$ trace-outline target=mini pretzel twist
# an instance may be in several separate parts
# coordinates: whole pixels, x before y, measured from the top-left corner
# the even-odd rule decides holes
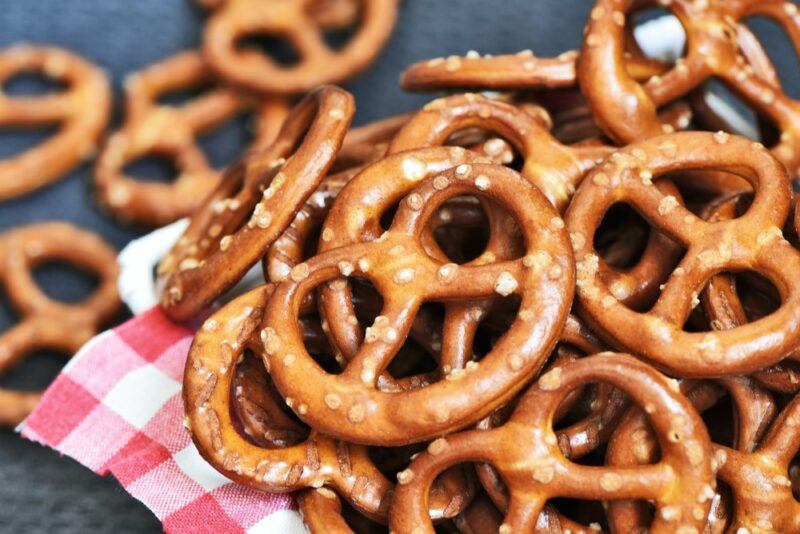
[[[557,497],[606,500],[629,498],[644,498],[656,502],[657,514],[649,530],[654,533],[679,532],[681,528],[702,529],[710,503],[700,505],[704,514],[698,519],[694,517],[693,510],[704,487],[715,482],[711,463],[711,445],[703,423],[688,401],[671,387],[670,381],[645,364],[629,356],[607,353],[582,359],[544,375],[526,393],[509,421],[503,426],[490,430],[472,430],[443,438],[414,461],[403,478],[408,481],[398,487],[392,507],[391,525],[394,532],[434,532],[425,513],[428,489],[434,477],[447,467],[466,462],[488,462],[498,469],[509,487],[511,498],[500,532],[532,532],[547,500]],[[594,381],[607,382],[624,391],[639,405],[645,407],[651,422],[656,427],[662,454],[659,463],[635,468],[593,467],[572,463],[562,455],[552,425],[553,414],[566,395],[575,388]]]
[[[397,0],[360,0],[361,20],[355,34],[341,50],[332,50],[323,38],[324,27],[309,14],[318,0],[226,0],[212,14],[205,27],[203,38],[203,52],[210,65],[220,76],[231,83],[255,91],[271,94],[288,94],[305,92],[321,84],[341,82],[366,68],[375,58],[390,36],[397,14]],[[300,56],[298,64],[284,67],[262,53],[237,46],[240,39],[253,34],[264,35],[276,35],[286,38],[296,49]]]
[[[228,171],[218,187],[195,214],[184,235],[160,264],[159,273],[164,287],[161,300],[162,308],[175,320],[184,320],[194,315],[238,281],[248,269],[262,258],[270,246],[290,224],[307,199],[319,186],[342,144],[354,111],[353,97],[344,90],[331,86],[325,86],[306,96],[290,113],[276,141],[267,149],[251,155]]]
[[[220,179],[220,173],[213,169],[197,143],[198,137],[247,109],[257,108],[257,135],[249,150],[255,151],[268,147],[273,141],[288,112],[287,105],[282,99],[275,98],[258,101],[223,87],[213,87],[204,94],[178,106],[158,104],[157,99],[167,92],[203,86],[213,80],[212,74],[198,52],[183,52],[161,61],[126,79],[126,121],[122,128],[111,136],[99,156],[95,171],[95,182],[100,200],[117,215],[127,220],[150,226],[160,226],[191,214],[217,185]],[[175,163],[180,175],[171,184],[147,183],[123,173],[125,165],[150,154],[163,155]]]
[[[289,393],[308,408],[300,417],[322,432],[359,443],[390,445],[420,441],[475,422],[512,397],[540,367],[556,341],[567,316],[573,276],[571,253],[561,220],[540,193],[512,170],[500,166],[480,164],[463,165],[449,169],[423,183],[401,203],[391,229],[378,240],[331,249],[296,267],[290,280],[280,284],[267,305],[263,323],[264,349],[276,385],[281,393]],[[511,327],[482,361],[451,372],[447,379],[417,390],[398,393],[377,390],[376,381],[401,346],[421,304],[426,301],[483,298],[516,294],[521,297],[520,311]],[[329,375],[319,368],[304,349],[298,328],[299,303],[317,286],[344,275],[364,276],[374,284],[384,299],[384,309],[341,375]],[[526,249],[525,258],[482,265],[453,265],[434,259],[423,250],[419,238],[431,214],[448,199],[465,194],[484,196],[506,207],[519,224]],[[416,151],[405,167],[411,179],[425,175]]]
[[[67,85],[67,90],[43,95],[10,96],[0,92],[0,127],[37,127],[59,124],[58,132],[41,144],[0,162],[0,201],[27,193],[58,180],[96,152],[97,144],[108,121],[111,107],[111,90],[107,76],[102,70],[75,54],[55,47],[17,45],[0,51],[0,85],[22,73],[36,72]]]
[[[0,374],[4,372],[35,351],[43,349],[53,349],[71,356],[119,310],[120,302],[116,287],[118,271],[115,252],[96,235],[64,223],[41,223],[12,230],[0,235],[0,279],[11,304],[20,317],[17,323],[0,336]],[[37,265],[50,260],[64,261],[96,274],[99,280],[97,289],[82,301],[74,304],[53,300],[42,291],[33,277],[32,271]],[[14,426],[22,421],[38,401],[38,393],[0,390],[0,426]]]
[[[672,131],[664,126],[657,116],[657,108],[691,91],[712,76],[720,80],[761,114],[771,120],[781,132],[780,140],[772,149],[773,154],[788,168],[793,179],[800,169],[800,103],[786,95],[769,80],[760,78],[740,50],[738,34],[742,31],[739,21],[751,16],[767,16],[786,29],[796,48],[800,51],[800,17],[795,4],[782,0],[712,0],[701,2],[686,0],[673,0],[666,6],[681,22],[687,35],[688,53],[666,72],[652,77],[643,84],[630,77],[622,66],[627,23],[626,16],[635,9],[656,4],[656,1],[638,2],[631,0],[599,0],[595,5],[587,27],[578,67],[578,78],[600,128],[615,140],[626,143]]]
[[[797,345],[800,332],[799,294],[800,256],[782,236],[781,230],[789,210],[790,196],[785,168],[762,147],[742,138],[696,132],[657,137],[626,147],[587,177],[567,211],[566,219],[569,232],[582,236],[585,246],[576,248],[578,271],[578,298],[587,320],[601,334],[676,375],[701,377],[749,373],[778,362]],[[606,210],[617,202],[630,203],[654,227],[689,249],[664,286],[655,305],[647,312],[639,313],[621,304],[598,275],[598,269],[603,263],[592,246],[595,233]],[[726,270],[753,270],[769,278],[779,289],[784,302],[775,312],[760,320],[725,332],[686,333],[682,328],[710,276]],[[699,168],[733,172],[748,181],[756,192],[752,205],[746,214],[730,221],[706,222],[691,213],[674,198],[663,194],[651,181],[660,175]]]
[[[790,462],[800,449],[798,441],[800,430],[800,397],[796,397],[776,418],[776,404],[772,397],[747,377],[729,377],[717,381],[731,396],[737,418],[734,427],[734,448],[716,445],[713,460],[718,478],[727,484],[733,492],[732,514],[727,519],[726,531],[771,532],[793,532],[800,528],[800,502],[793,496],[789,471]],[[651,431],[640,412],[631,412],[615,432],[608,451],[608,463],[617,466],[629,466],[651,461],[657,450]],[[644,525],[642,519],[648,514],[638,502],[618,501],[608,507],[609,520],[613,528],[623,531],[634,531]],[[702,382],[689,388],[687,396],[699,411],[704,411],[716,404],[720,396],[711,383]],[[710,486],[703,494],[703,501],[718,500]]]
[[[400,79],[404,89],[412,91],[426,91],[452,89],[472,89],[510,91],[520,91],[545,88],[569,88],[577,85],[576,63],[578,58],[578,52],[573,50],[561,54],[556,58],[537,58],[530,49],[514,54],[482,57],[476,51],[463,56],[451,55],[446,58],[440,57],[417,63],[407,68]],[[637,79],[647,79],[662,72],[665,67],[662,63],[639,56],[628,58],[627,67],[631,76]]]
[[[704,310],[711,321],[712,328],[716,330],[726,330],[740,326],[749,322],[748,316],[738,294],[735,279],[727,274],[720,274],[711,278],[707,286],[701,295],[701,301]],[[755,372],[751,375],[763,385],[771,389],[788,393],[797,393],[800,389],[800,377],[796,376],[794,370],[785,366],[785,362],[780,362],[775,365]],[[737,214],[737,209],[741,201],[745,199],[745,195],[739,194],[712,204],[708,208],[705,218],[712,221],[733,219]],[[786,357],[787,361],[800,359],[796,346]]]
[[[261,384],[246,384],[251,380],[234,369],[249,347],[253,347],[264,308],[263,304],[273,292],[274,285],[265,285],[239,297],[222,308],[205,322],[196,336],[188,357],[183,392],[188,427],[201,454],[215,469],[239,483],[267,492],[287,492],[305,488],[329,486],[345,497],[360,511],[373,519],[385,522],[394,487],[372,462],[366,447],[332,439],[313,429],[306,439],[298,439],[304,430],[283,414],[265,390],[259,391]],[[463,480],[457,471],[443,477],[441,488],[431,508],[431,516],[435,519],[456,515],[469,500],[464,493]],[[308,409],[292,397],[285,397],[286,406],[304,412]],[[241,413],[251,413],[239,423],[233,419],[233,412]],[[237,405],[233,411],[231,406],[233,385]],[[247,439],[239,429],[243,423]]]

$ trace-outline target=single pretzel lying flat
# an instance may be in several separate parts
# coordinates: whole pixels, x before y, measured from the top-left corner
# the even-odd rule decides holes
[[[570,250],[561,220],[540,193],[512,170],[501,166],[466,163],[425,181],[401,203],[391,229],[375,241],[332,249],[295,267],[289,280],[279,284],[265,311],[263,326],[264,357],[278,390],[293,397],[297,414],[319,431],[355,442],[385,445],[402,444],[424,440],[475,422],[512,397],[540,367],[554,345],[567,315],[573,276]],[[375,383],[402,343],[422,302],[480,298],[514,294],[521,296],[520,310],[514,323],[484,359],[451,372],[446,379],[413,391],[389,392],[378,390]],[[341,375],[329,375],[320,368],[304,349],[298,328],[299,304],[315,287],[344,275],[369,278],[384,299],[384,308]],[[519,223],[526,249],[525,259],[478,265],[454,265],[435,260],[423,250],[419,238],[431,214],[448,199],[465,194],[483,196],[504,206]]]
[[[20,318],[15,325],[0,335],[0,374],[38,350],[53,349],[71,356],[109,320],[121,307],[116,285],[118,271],[115,251],[94,234],[65,223],[42,223],[10,230],[0,235],[0,279],[11,304]],[[98,286],[93,293],[79,303],[67,303],[55,301],[46,295],[34,279],[33,268],[46,261],[63,261],[96,274],[98,278]],[[16,426],[28,414],[38,400],[38,393],[0,390],[0,426]]]
[[[309,10],[314,8],[314,0],[225,0],[224,4],[213,12],[205,27],[203,38],[203,52],[210,65],[222,78],[235,85],[263,93],[276,94],[303,93],[321,84],[341,82],[366,68],[375,58],[389,38],[396,18],[397,0],[360,0],[361,20],[354,36],[341,50],[333,50],[324,42],[323,29],[309,14]],[[301,57],[297,64],[285,67],[258,51],[238,47],[238,41],[250,35],[277,35],[285,38],[294,46]]]
[[[194,215],[184,235],[161,263],[159,270],[163,286],[161,306],[175,320],[184,320],[191,317],[241,279],[248,269],[262,258],[270,246],[290,224],[307,199],[321,183],[343,141],[354,112],[353,97],[344,90],[326,85],[309,94],[292,110],[275,142],[267,149],[250,155],[230,169],[217,188]]]
[[[250,391],[259,384],[247,384],[247,378],[237,374],[235,367],[257,335],[264,304],[271,296],[274,285],[265,285],[238,297],[205,321],[195,338],[186,364],[183,393],[188,427],[201,455],[216,469],[237,482],[263,491],[276,492],[294,491],[303,488],[328,486],[335,489],[360,511],[373,519],[385,521],[393,486],[373,463],[365,447],[335,440],[314,430],[303,440],[300,426],[278,411],[266,390],[258,398]],[[466,502],[448,481],[431,509],[432,518],[440,518],[457,513]],[[235,395],[239,415],[256,407],[256,412],[238,422],[233,419],[232,390]],[[289,407],[299,409],[291,396],[284,400]],[[284,430],[283,434],[265,434],[264,427],[271,431]]]
[[[273,141],[288,111],[287,103],[277,98],[258,100],[219,86],[210,88],[203,95],[177,106],[158,103],[158,98],[168,92],[203,86],[213,81],[213,75],[198,52],[183,52],[158,62],[126,78],[126,114],[124,126],[111,136],[99,156],[94,175],[99,197],[103,204],[121,218],[147,226],[160,226],[191,214],[217,185],[221,174],[211,167],[205,155],[197,144],[199,136],[246,110],[254,110],[257,118],[255,139],[250,146],[251,152],[267,148]],[[151,154],[163,156],[174,162],[179,174],[174,181],[168,184],[145,182],[124,174],[125,165]]]
[[[40,127],[58,124],[59,130],[46,141],[20,154],[0,161],[0,201],[27,193],[57,180],[95,153],[100,138],[109,118],[111,107],[111,90],[107,76],[101,69],[75,54],[59,48],[42,46],[17,45],[0,51],[0,85],[24,72],[34,72],[67,85],[66,91],[39,95],[10,96],[0,92],[0,127]]]
[[[629,356],[605,353],[582,359],[546,374],[526,393],[509,421],[501,427],[486,431],[474,430],[448,436],[432,443],[399,478],[400,482],[392,507],[391,526],[396,533],[434,532],[425,513],[428,489],[434,477],[449,466],[467,462],[488,462],[498,469],[509,487],[511,498],[500,533],[532,532],[547,500],[559,496],[583,499],[612,500],[627,498],[645,498],[656,502],[657,514],[649,529],[653,533],[680,532],[703,528],[710,503],[698,504],[697,499],[707,486],[715,484],[711,463],[711,444],[703,423],[688,401],[673,389],[668,379],[645,364]],[[635,468],[593,467],[572,463],[562,455],[552,425],[553,414],[566,395],[574,388],[596,381],[609,383],[624,391],[639,405],[644,407],[657,432],[662,454],[659,463]],[[693,512],[698,505],[703,513],[698,519]]]
[[[740,137],[696,132],[657,137],[623,148],[584,180],[566,214],[567,227],[583,246],[576,247],[578,274],[578,297],[584,317],[598,333],[678,376],[702,377],[749,373],[778,362],[800,342],[800,255],[782,236],[781,229],[789,212],[790,194],[785,168],[762,147]],[[651,225],[689,249],[663,288],[655,305],[647,312],[639,313],[621,304],[598,275],[601,262],[592,245],[595,233],[606,210],[616,202],[626,202],[636,209]],[[779,290],[784,302],[775,312],[759,320],[725,332],[684,332],[683,327],[693,307],[699,303],[698,295],[712,275],[726,270],[753,270],[767,277]],[[652,183],[660,174],[706,169],[733,172],[748,181],[756,192],[752,205],[742,217],[728,221],[706,222],[685,209],[674,196],[664,194]]]

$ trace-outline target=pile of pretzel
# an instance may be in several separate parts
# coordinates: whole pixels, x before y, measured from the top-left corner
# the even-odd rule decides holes
[[[300,509],[311,532],[501,532],[800,533],[800,395],[800,262],[791,189],[800,165],[800,104],[783,92],[768,57],[743,20],[760,14],[780,23],[800,51],[800,14],[793,3],[765,0],[596,1],[580,49],[549,60],[525,51],[511,56],[439,58],[411,66],[401,79],[408,90],[472,89],[492,93],[456,93],[432,101],[417,112],[353,129],[354,100],[345,90],[325,85],[306,96],[289,114],[274,143],[235,164],[193,217],[185,234],[160,264],[161,306],[176,321],[197,318],[260,262],[266,282],[207,315],[194,340],[184,374],[185,424],[203,457],[228,478],[266,492],[298,491]],[[635,11],[661,4],[679,19],[688,37],[686,56],[671,65],[645,57],[632,38]],[[697,97],[711,77],[720,80],[760,115],[763,144],[726,131],[726,120]]]
[[[160,226],[191,214],[220,182],[221,172],[214,169],[198,143],[201,137],[228,122],[249,113],[253,121],[253,139],[247,150],[257,151],[269,147],[283,123],[293,98],[322,83],[341,82],[369,66],[387,42],[397,15],[397,0],[198,0],[210,13],[203,34],[202,51],[184,51],[130,75],[125,82],[124,121],[119,130],[104,138],[112,107],[111,83],[102,69],[74,53],[56,47],[19,44],[0,51],[0,128],[39,128],[56,124],[58,130],[41,144],[0,162],[0,202],[33,192],[61,179],[86,161],[94,159],[94,179],[98,202],[118,219],[144,227]],[[114,250],[94,234],[64,223],[48,223],[19,228],[0,235],[0,277],[18,316],[18,322],[0,336],[0,374],[42,349],[54,350],[69,356],[101,328],[112,323],[121,305],[116,288],[117,267]],[[46,296],[31,273],[41,262],[64,262],[96,275],[97,289],[80,303],[63,303]],[[39,400],[39,393],[0,389],[0,427],[13,427],[23,420]],[[128,166],[150,155],[171,161],[180,174],[168,183],[149,182],[128,174]],[[242,45],[242,40],[254,36],[279,36],[291,42],[299,56],[296,62],[284,66],[261,51]],[[65,87],[43,94],[8,95],[2,87],[20,75],[33,73]],[[341,48],[336,49],[325,41],[326,32],[343,32],[353,30]],[[190,96],[177,104],[163,101],[176,93]]]

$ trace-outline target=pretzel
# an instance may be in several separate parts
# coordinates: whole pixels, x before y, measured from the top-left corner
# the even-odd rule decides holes
[[[0,52],[0,85],[25,72],[36,72],[67,85],[67,91],[42,95],[9,96],[0,92],[0,126],[24,128],[59,124],[58,132],[42,143],[0,163],[0,200],[12,198],[35,190],[59,179],[94,154],[97,144],[108,121],[111,107],[111,90],[107,76],[101,69],[77,55],[60,48],[28,45],[15,45]]]
[[[488,462],[498,469],[509,486],[511,497],[500,533],[532,531],[547,501],[556,497],[605,500],[628,498],[645,498],[656,502],[657,513],[649,532],[679,532],[702,528],[710,503],[698,504],[697,497],[715,480],[711,464],[711,445],[703,423],[688,401],[671,387],[670,381],[645,364],[627,355],[604,353],[581,359],[543,376],[527,391],[508,423],[492,430],[474,430],[448,436],[417,457],[402,477],[392,505],[391,524],[393,532],[433,532],[428,518],[421,512],[426,506],[428,489],[434,477],[449,466],[467,462]],[[552,415],[568,392],[577,387],[596,381],[608,383],[626,392],[638,405],[646,407],[651,422],[656,428],[662,452],[661,460],[657,464],[634,468],[592,467],[572,463],[563,456],[552,428]],[[704,513],[699,519],[694,516],[695,507]]]
[[[512,397],[537,370],[553,346],[567,316],[572,281],[571,254],[557,215],[541,194],[509,168],[483,164],[463,164],[424,182],[400,205],[391,229],[378,240],[331,249],[296,267],[290,280],[281,283],[267,305],[262,326],[264,349],[274,382],[281,392],[293,396],[299,416],[319,431],[358,443],[396,445],[420,441],[475,422]],[[394,393],[376,389],[376,382],[403,341],[417,310],[424,301],[485,298],[494,295],[518,294],[522,300],[516,321],[482,361],[450,373],[447,379],[413,391]],[[344,274],[369,278],[381,293],[385,307],[341,375],[328,375],[313,362],[301,343],[297,324],[298,303],[315,287]],[[485,196],[507,208],[509,214],[519,222],[528,258],[481,265],[451,265],[434,259],[424,252],[418,238],[429,216],[447,199],[466,194]],[[407,157],[413,158],[400,165],[410,179],[424,178],[425,164],[416,151],[410,155],[398,154],[392,161]],[[392,157],[382,161],[387,169]],[[337,227],[334,236],[345,232]]]
[[[390,36],[397,14],[397,0],[360,0],[361,23],[352,39],[340,50],[333,50],[324,42],[323,33],[324,27],[308,15],[311,2],[307,0],[279,0],[265,2],[261,0],[227,0],[212,13],[206,24],[203,36],[203,52],[210,65],[222,78],[231,83],[258,92],[272,94],[288,94],[305,92],[320,84],[337,83],[353,76],[371,64]],[[260,52],[239,48],[237,44],[240,39],[252,34],[265,35],[277,35],[285,38],[294,46],[301,57],[298,63],[285,68]]]
[[[276,141],[267,149],[251,155],[228,171],[218,187],[195,214],[184,235],[158,267],[163,288],[161,306],[172,319],[185,320],[195,314],[234,284],[264,255],[269,247],[292,221],[307,199],[320,184],[341,145],[354,111],[353,97],[344,90],[331,86],[325,86],[309,94],[289,114]]]
[[[255,108],[257,119],[256,136],[249,150],[258,151],[272,143],[288,111],[286,102],[279,98],[266,99],[260,102],[224,87],[214,86],[204,94],[178,106],[158,104],[157,98],[172,91],[203,86],[214,80],[200,53],[188,51],[174,55],[130,76],[126,81],[126,121],[122,128],[111,136],[101,152],[96,165],[94,178],[100,200],[107,208],[126,220],[149,226],[161,226],[192,213],[218,184],[220,173],[213,169],[197,143],[197,138],[205,132],[211,130],[245,110]],[[144,182],[124,173],[125,165],[149,154],[163,155],[174,162],[179,172],[177,179],[169,184]]]
[[[270,300],[274,285],[265,285],[240,296],[219,310],[205,322],[197,334],[189,353],[184,378],[183,394],[187,426],[200,453],[213,467],[234,481],[262,491],[287,492],[305,488],[332,487],[357,509],[372,519],[385,522],[393,486],[372,462],[366,447],[332,439],[314,430],[303,441],[295,441],[299,434],[297,424],[283,416],[276,417],[278,408],[270,405],[274,401],[265,390],[260,397],[254,397],[252,391],[260,389],[258,383],[243,387],[241,382],[249,377],[233,370],[257,334],[264,302]],[[452,476],[443,477],[441,489],[431,507],[431,515],[435,519],[458,513],[467,502],[456,471]],[[254,402],[262,408],[254,418],[243,419],[244,429],[232,417],[232,385],[236,382],[238,387],[234,390],[239,413],[248,406],[245,401]],[[266,435],[264,429],[283,431],[283,435]],[[286,405],[299,409],[292,397],[286,397]]]
[[[117,267],[114,251],[96,235],[68,224],[52,222],[35,224],[10,230],[0,235],[0,279],[11,304],[19,316],[18,322],[0,336],[0,374],[4,372],[38,350],[52,349],[71,356],[109,320],[121,307],[116,287]],[[39,287],[32,274],[35,266],[50,260],[65,261],[80,268],[97,274],[99,282],[95,291],[83,301],[76,303],[65,303],[51,299]],[[12,427],[20,423],[38,402],[39,393],[0,390],[0,426]]]
[[[737,417],[733,448],[715,444],[714,461],[718,470],[718,477],[732,489],[734,505],[725,531],[772,532],[795,532],[800,525],[800,503],[793,497],[789,472],[790,463],[798,450],[798,435],[800,424],[800,397],[796,397],[776,418],[776,403],[769,394],[762,390],[751,380],[743,377],[721,379],[721,385],[731,393]],[[655,445],[652,441],[651,432],[639,413],[631,413],[619,427],[609,447],[608,459],[614,466],[633,465],[648,461],[655,455]],[[641,517],[646,514],[637,503],[621,501],[610,504],[608,512],[612,526],[623,531],[632,531],[641,525]],[[687,394],[698,410],[703,411],[716,404],[719,395],[705,383],[700,383]],[[706,493],[706,499],[716,498],[712,490]]]
[[[690,91],[712,76],[720,80],[761,114],[775,123],[781,133],[780,141],[772,148],[772,153],[788,168],[792,179],[797,175],[800,164],[800,103],[788,97],[770,81],[759,77],[740,51],[738,22],[750,16],[765,16],[771,18],[793,36],[800,32],[800,18],[796,17],[797,5],[783,0],[710,0],[699,3],[688,0],[674,0],[665,6],[681,21],[687,36],[687,54],[673,68],[641,84],[626,74],[622,67],[627,13],[657,2],[634,2],[630,0],[598,0],[588,23],[578,68],[578,78],[600,128],[616,141],[627,143],[668,132],[656,116],[657,108]]]
[[[579,52],[573,50],[561,54],[556,58],[544,58],[536,57],[531,50],[524,50],[515,54],[481,57],[479,53],[472,51],[465,56],[451,55],[446,58],[440,57],[413,64],[403,72],[400,82],[403,88],[410,91],[436,91],[448,89],[472,89],[506,91],[521,91],[545,88],[571,88],[577,85],[576,64]],[[646,79],[663,71],[665,67],[662,63],[642,57],[629,57],[626,65],[631,75],[638,79]]]
[[[725,330],[737,327],[749,322],[744,306],[738,295],[735,280],[729,275],[722,274],[712,277],[700,296],[703,309],[710,319],[712,327],[717,330]],[[766,387],[788,393],[797,393],[800,389],[800,379],[791,367],[786,367],[789,363],[788,359],[796,360],[800,359],[797,348],[793,348],[785,361],[753,373],[753,377]],[[739,194],[710,205],[703,215],[708,220],[712,221],[733,219],[737,214],[737,207],[746,196]]]
[[[762,147],[740,137],[696,132],[657,137],[626,147],[586,178],[566,213],[567,229],[585,246],[576,248],[578,271],[578,297],[584,317],[595,331],[678,376],[715,376],[753,372],[780,361],[798,342],[800,324],[796,318],[800,256],[783,238],[780,230],[788,214],[790,198],[786,170]],[[656,304],[647,313],[638,313],[622,305],[597,274],[603,263],[593,250],[594,234],[606,210],[616,202],[628,202],[654,227],[689,249],[663,288]],[[761,320],[724,332],[685,333],[682,328],[707,280],[715,273],[733,269],[749,269],[765,275],[777,285],[784,301],[779,309]],[[652,184],[652,180],[660,175],[693,169],[707,169],[731,171],[747,180],[756,192],[752,205],[746,214],[738,219],[708,223],[698,218]]]

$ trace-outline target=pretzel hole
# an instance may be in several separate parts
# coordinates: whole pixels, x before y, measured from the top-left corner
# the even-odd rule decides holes
[[[797,68],[798,54],[785,28],[775,20],[766,16],[754,16],[746,18],[743,22],[758,38],[764,50],[774,66],[784,92],[794,99],[800,98],[800,74]]]
[[[158,95],[155,100],[158,105],[175,107],[179,107],[198,99],[211,91],[214,87],[214,83],[210,80],[206,80],[190,86],[172,89]]]
[[[735,422],[738,418],[737,410],[729,394],[725,394],[712,406],[700,414],[705,424],[712,442],[713,443],[726,446],[732,448],[737,448],[735,441]],[[742,417],[747,417],[751,414],[742,414]]]
[[[476,331],[473,344],[474,360],[479,361],[492,351],[497,342],[511,326],[516,318],[521,302],[520,296],[510,295],[506,297],[498,296],[492,299],[491,305],[483,314]],[[477,313],[480,308],[475,308],[472,313]]]
[[[71,355],[48,349],[34,351],[23,355],[21,361],[13,365],[4,373],[0,375],[0,388],[24,391],[35,391],[44,389],[54,380],[65,364],[66,358]]]
[[[68,88],[68,84],[35,71],[23,71],[2,82],[2,91],[9,96],[24,95],[28,96],[33,95],[41,95],[51,93],[63,92]]]
[[[262,53],[266,55],[278,65],[286,67],[295,65],[300,61],[301,57],[298,51],[288,39],[283,36],[278,36],[271,34],[260,34],[256,33],[242,37],[238,39],[236,45],[238,49],[244,52],[253,52]]]
[[[360,11],[357,7],[352,15],[351,21],[340,20],[335,25],[330,21],[322,21],[332,23],[321,25],[323,40],[330,49],[337,51],[343,49],[352,39],[356,34],[360,25]],[[315,11],[313,4],[308,4],[307,9],[311,11]]]
[[[699,109],[694,117],[694,121],[699,128],[717,131],[722,130],[744,136],[756,141],[768,142],[764,135],[766,133],[764,128],[773,130],[771,137],[777,136],[771,121],[761,121],[758,114],[753,107],[741,98],[725,84],[715,78],[711,78],[706,83],[705,101],[711,115],[706,116]]]
[[[0,127],[0,159],[13,157],[41,144],[58,132],[59,128],[57,124],[43,125],[31,126],[25,125]]]
[[[233,386],[230,393],[230,401],[232,420],[239,434],[253,444],[267,448],[281,448],[293,446],[306,440],[311,431],[286,405],[266,371],[260,357],[248,350],[234,372]]]
[[[451,262],[461,264],[469,262],[481,256],[485,251],[489,241],[488,217],[483,207],[476,197],[462,196],[452,199],[437,209],[432,216],[429,225],[434,226],[433,235],[436,242]]]
[[[774,313],[782,305],[782,299],[775,285],[767,278],[757,272],[749,271],[741,271],[735,272],[727,271],[720,274],[728,280],[732,287],[748,322],[752,322]],[[715,323],[713,315],[706,314],[703,324],[698,322],[694,331],[705,331],[723,328],[722,323]],[[704,288],[704,292],[708,286],[708,282]]]
[[[196,142],[208,159],[213,168],[223,168],[239,157],[241,153],[253,139],[255,127],[253,117],[246,114],[240,114],[226,121],[214,128],[201,133],[196,137]]]
[[[609,208],[602,220],[594,236],[594,248],[608,265],[614,269],[625,270],[635,266],[641,259],[644,252],[651,232],[651,228],[647,221],[634,209],[627,203],[616,203]]]
[[[33,270],[33,276],[40,288],[49,297],[55,300],[68,303],[77,303],[88,297],[99,285],[100,281],[95,272],[81,268],[73,263],[56,260],[47,260],[35,266]]]
[[[686,35],[685,31],[680,23],[674,24],[667,23],[666,19],[672,19],[672,22],[677,22],[677,18],[667,9],[662,7],[647,7],[626,15],[627,27],[633,34],[635,43],[628,43],[626,49],[636,48],[640,49],[644,57],[664,61],[673,62],[686,54]],[[673,43],[682,45],[679,50],[671,46],[665,46],[665,41],[671,44]],[[664,27],[669,27],[669,37],[665,36]]]
[[[148,154],[138,158],[128,163],[123,169],[123,173],[136,179],[143,182],[148,182],[169,183],[175,180],[181,173],[176,161],[171,154]]]

